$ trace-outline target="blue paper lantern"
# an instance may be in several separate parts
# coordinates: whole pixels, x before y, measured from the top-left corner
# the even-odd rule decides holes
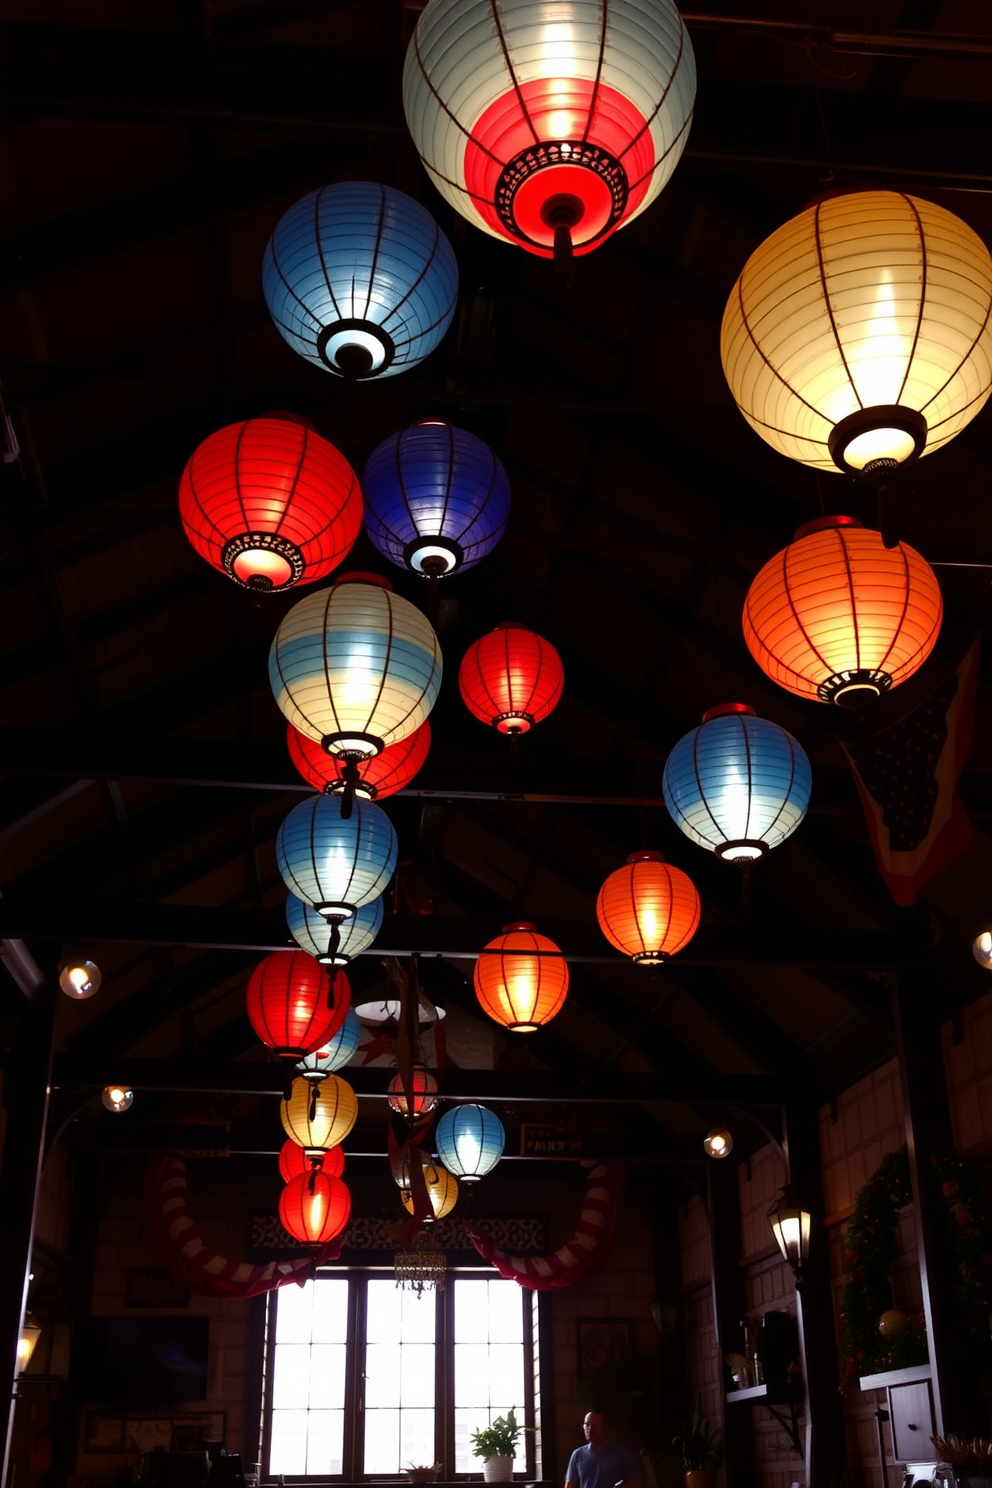
[[[263,263],[263,292],[272,319],[285,340],[302,358],[339,376],[365,379],[391,376],[417,365],[434,350],[451,324],[458,292],[457,262],[450,244],[425,207],[394,188],[367,182],[343,182],[314,190],[293,205],[280,219],[266,247]]]
[[[510,485],[501,462],[481,439],[444,421],[425,421],[386,439],[371,452],[364,470],[365,526],[372,544],[391,562],[427,576],[440,576],[473,566],[493,550],[505,530],[510,508]]]
[[[298,1074],[318,1083],[331,1073],[345,1066],[357,1051],[361,1037],[361,1023],[354,1011],[349,1009],[343,1024],[333,1037],[318,1050],[307,1055],[295,1065]]]
[[[707,711],[700,726],[681,738],[669,755],[663,777],[663,793],[667,809],[678,827],[697,844],[715,852],[721,858],[742,863],[755,860],[785,840],[800,825],[808,807],[812,784],[809,760],[798,742],[784,729],[769,720],[756,717],[752,708],[732,703]]]
[[[438,1157],[447,1169],[463,1182],[476,1182],[496,1166],[503,1152],[505,1143],[505,1131],[498,1117],[484,1106],[465,1103],[450,1110],[437,1123],[435,1141]]]
[[[356,799],[352,816],[342,818],[340,801],[334,797],[315,796],[298,803],[281,824],[276,839],[277,867],[289,891],[336,924],[383,894],[394,871],[397,857],[397,838],[388,816],[373,803]],[[337,953],[332,934],[331,954]]]
[[[381,897],[363,905],[340,924],[338,948],[332,952],[329,948],[330,932],[327,919],[308,903],[291,894],[287,897],[286,918],[290,933],[299,947],[325,965],[343,966],[373,943],[381,927],[384,913],[383,901]]]

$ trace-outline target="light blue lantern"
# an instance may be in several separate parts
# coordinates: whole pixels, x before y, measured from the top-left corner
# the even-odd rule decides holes
[[[381,927],[384,913],[383,901],[381,897],[361,906],[349,917],[340,923],[337,949],[333,953],[328,946],[331,934],[327,919],[308,903],[291,894],[287,897],[286,918],[290,933],[298,946],[324,965],[344,966],[372,944]]]
[[[478,1181],[495,1167],[503,1153],[505,1142],[505,1131],[498,1117],[486,1107],[475,1104],[465,1104],[450,1109],[437,1123],[435,1138],[437,1154],[444,1167],[462,1181],[469,1183]]]
[[[367,182],[342,182],[314,190],[293,205],[280,219],[266,247],[263,263],[263,292],[272,319],[285,340],[302,358],[339,376],[364,379],[392,376],[417,365],[435,349],[450,325],[457,301],[458,271],[452,247],[426,208],[395,188]]]
[[[505,529],[510,509],[510,485],[501,462],[481,439],[445,421],[424,421],[379,443],[367,460],[363,478],[366,530],[372,543],[390,562],[431,578],[474,566],[496,546]]]
[[[759,858],[790,836],[803,819],[809,804],[812,783],[810,765],[804,750],[787,731],[769,720],[758,718],[749,706],[730,704],[708,710],[700,726],[681,738],[669,755],[663,775],[663,793],[667,809],[678,827],[693,841],[729,861],[745,863]]]
[[[338,929],[338,923],[383,894],[394,872],[397,856],[397,840],[392,824],[379,806],[356,798],[352,816],[343,818],[338,798],[321,795],[305,799],[292,809],[279,828],[276,840],[277,867],[290,892],[310,905]],[[335,936],[332,930],[330,954],[336,954]]]
[[[295,1069],[299,1075],[318,1083],[331,1073],[345,1066],[357,1051],[361,1037],[361,1023],[354,1011],[349,1009],[343,1024],[331,1040],[319,1050],[310,1053],[296,1064]]]

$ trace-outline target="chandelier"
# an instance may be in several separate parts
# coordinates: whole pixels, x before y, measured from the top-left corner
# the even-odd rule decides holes
[[[412,1291],[418,1296],[429,1290],[444,1290],[446,1273],[446,1261],[444,1252],[437,1247],[431,1235],[422,1232],[414,1236],[409,1247],[396,1251],[394,1259],[396,1287]]]

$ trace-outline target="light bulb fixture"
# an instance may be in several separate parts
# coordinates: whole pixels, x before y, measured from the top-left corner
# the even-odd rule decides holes
[[[27,1370],[41,1334],[41,1326],[32,1313],[26,1311],[19,1332],[16,1356],[16,1373],[21,1374]]]
[[[972,952],[975,959],[984,970],[992,970],[992,931],[986,929],[979,933],[973,941]]]
[[[74,1001],[86,1000],[98,991],[102,982],[102,975],[98,966],[90,958],[71,956],[62,960],[58,967],[58,980],[61,990]]]
[[[799,1203],[790,1185],[782,1187],[780,1196],[768,1212],[768,1218],[781,1254],[793,1271],[797,1287],[802,1283],[804,1265],[808,1258],[811,1222],[811,1216]]]
[[[101,1097],[104,1108],[113,1113],[122,1113],[130,1109],[134,1099],[134,1090],[120,1085],[111,1085],[104,1089]]]
[[[731,1132],[726,1127],[714,1127],[709,1130],[703,1140],[704,1150],[709,1157],[719,1160],[729,1156],[733,1148],[733,1138]]]

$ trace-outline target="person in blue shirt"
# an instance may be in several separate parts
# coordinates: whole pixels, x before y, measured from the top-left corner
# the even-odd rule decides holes
[[[641,1466],[637,1457],[629,1449],[612,1443],[609,1418],[605,1412],[593,1410],[586,1414],[583,1425],[586,1443],[571,1454],[566,1473],[565,1488],[617,1488],[622,1483],[625,1488],[644,1488]]]

